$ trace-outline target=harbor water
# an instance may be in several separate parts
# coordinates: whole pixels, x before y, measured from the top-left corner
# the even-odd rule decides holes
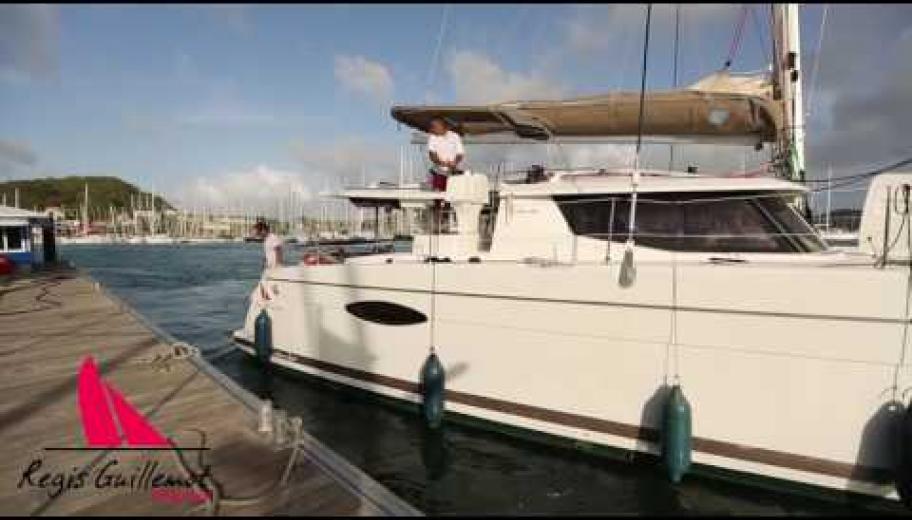
[[[426,434],[418,414],[297,374],[281,370],[265,377],[256,363],[230,348],[229,332],[243,324],[248,295],[261,275],[261,244],[160,245],[61,246],[61,256],[75,263],[163,329],[180,339],[196,345],[225,373],[258,394],[272,398],[277,406],[303,418],[305,429],[408,502],[428,514],[717,514],[780,515],[857,514],[875,508],[882,513],[884,504],[850,504],[780,493],[689,474],[679,486],[670,485],[656,466],[621,462],[508,436],[467,425],[447,423],[441,436]],[[296,260],[300,253],[287,246],[285,257]]]

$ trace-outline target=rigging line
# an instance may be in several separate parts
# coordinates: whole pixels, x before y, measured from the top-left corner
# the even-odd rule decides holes
[[[910,157],[891,164],[871,171],[828,179],[805,179],[803,182],[807,184],[822,184],[832,186],[840,185],[842,186],[850,184],[841,181],[861,181],[890,171],[912,163],[912,157]]]
[[[633,237],[635,232],[635,221],[636,213],[637,193],[636,189],[639,176],[640,157],[642,141],[645,101],[645,94],[647,70],[647,64],[651,19],[652,5],[650,2],[647,6],[641,80],[638,123],[638,129],[636,147],[636,153],[634,158],[635,164],[631,172],[631,200],[628,221],[628,234],[627,241],[629,249],[625,254],[625,260],[632,252]]]
[[[900,222],[900,226],[895,236],[892,241],[887,244],[885,250],[881,253],[883,258],[887,258],[889,254],[894,248],[899,241],[906,226],[908,219],[909,218],[905,218]],[[886,211],[890,211],[889,207]]]
[[[644,119],[645,96],[647,69],[647,62],[649,42],[651,19],[652,4],[648,4],[645,28],[645,34],[641,78],[638,123],[636,147],[636,168],[639,168],[639,161],[642,143],[642,139]]]
[[[752,4],[750,7],[750,13],[755,30],[759,41],[762,58],[765,63],[770,63],[771,59],[768,48],[765,41],[762,25],[760,24],[759,17]]]
[[[909,271],[907,277],[907,287],[905,301],[905,309],[902,340],[902,345],[899,359],[894,369],[893,382],[893,400],[896,401],[896,394],[898,387],[900,370],[905,363],[908,339],[909,326],[908,319],[912,302],[912,261],[909,261]],[[907,189],[904,194],[906,205],[905,217],[902,223],[906,224],[907,234],[907,254],[912,253],[912,212],[908,211],[909,199],[909,193]],[[886,262],[888,251],[883,255]],[[891,210],[888,207],[887,211]]]
[[[829,10],[829,4],[825,4],[823,8],[823,12],[820,26],[818,34],[818,38],[812,71],[810,88],[808,90],[808,94],[806,115],[809,119],[812,112],[812,100],[816,99],[815,92],[818,80],[820,57],[828,10]]]
[[[675,18],[675,27],[673,53],[673,88],[678,88],[678,73],[679,51],[680,29],[680,17],[681,5],[676,3]],[[670,144],[669,153],[669,171],[673,170],[674,164],[674,153],[675,149],[674,144]]]
[[[439,207],[435,207],[432,216],[434,222],[432,232],[434,233],[431,237],[431,256],[429,259],[432,271],[430,300],[430,322],[429,326],[430,342],[429,349],[431,354],[435,353],[436,313],[436,303],[437,277],[436,266],[439,259],[439,241],[442,230],[442,214],[444,210],[444,203],[443,199],[438,199],[435,204],[439,203]]]
[[[677,276],[677,266],[678,268],[677,251],[672,253],[672,302],[671,315],[672,337],[672,343],[674,351],[674,380],[676,384],[680,384],[679,353],[680,347],[677,341],[677,307],[678,299]]]
[[[863,177],[859,178],[850,179],[844,182],[836,183],[831,184],[814,188],[808,191],[808,193],[818,193],[823,192],[854,185],[862,183],[870,179]],[[851,191],[861,191],[860,187],[859,189]],[[864,188],[865,190],[868,188]],[[844,190],[849,191],[851,190]]]
[[[743,5],[739,17],[729,50],[728,56],[724,63],[723,70],[729,69],[740,47],[743,33],[743,29],[748,15],[748,5]]]
[[[441,22],[435,47],[432,56],[432,58],[427,77],[426,84],[426,101],[432,84],[432,83],[436,75],[436,71],[438,66],[439,56],[441,49],[443,40],[447,25],[448,14],[450,5],[445,3],[441,17]]]

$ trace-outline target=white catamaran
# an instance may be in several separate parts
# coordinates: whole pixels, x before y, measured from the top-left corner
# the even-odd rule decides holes
[[[662,401],[672,385],[680,385],[692,407],[693,461],[698,465],[896,499],[894,472],[900,439],[892,434],[905,414],[904,391],[909,385],[910,266],[909,175],[880,175],[873,180],[864,212],[859,250],[832,251],[794,207],[807,188],[796,180],[803,172],[797,44],[797,6],[777,6],[779,68],[768,78],[736,78],[723,73],[681,90],[623,94],[559,101],[515,102],[481,106],[394,106],[393,118],[422,131],[431,117],[446,116],[466,137],[511,134],[524,138],[553,140],[641,134],[771,146],[777,171],[794,180],[765,176],[716,177],[680,172],[608,167],[588,170],[532,167],[513,178],[496,180],[472,171],[451,178],[445,192],[402,186],[347,189],[342,195],[359,207],[391,208],[427,217],[435,200],[447,201],[453,211],[448,225],[427,225],[414,236],[412,251],[361,256],[338,263],[311,262],[269,269],[252,294],[246,323],[233,334],[238,348],[255,355],[255,322],[264,310],[271,320],[271,363],[387,396],[420,403],[420,371],[432,348],[446,369],[446,412],[609,447],[659,454]]]

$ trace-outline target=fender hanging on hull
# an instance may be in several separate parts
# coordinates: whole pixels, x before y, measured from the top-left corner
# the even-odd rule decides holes
[[[427,426],[433,429],[439,427],[442,423],[444,414],[445,380],[445,371],[436,354],[432,352],[427,358],[422,368],[421,373],[422,414]]]
[[[254,326],[254,348],[258,359],[264,364],[268,364],[272,354],[273,348],[271,330],[271,319],[267,311],[262,309],[256,319]]]
[[[672,482],[677,484],[688,471],[691,464],[692,438],[691,431],[691,408],[679,385],[675,385],[671,390],[665,405],[662,433],[662,458],[669,477]]]
[[[904,505],[908,508],[912,508],[912,404],[910,404],[903,415],[899,428],[898,450],[899,454],[895,474],[895,484],[897,492]]]

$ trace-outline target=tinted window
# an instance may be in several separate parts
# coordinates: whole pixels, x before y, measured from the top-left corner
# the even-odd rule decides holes
[[[23,248],[23,234],[21,228],[13,227],[7,227],[9,228],[4,228],[6,237],[6,250],[18,250]]]
[[[761,212],[752,200],[716,200],[704,202],[691,202],[682,204],[685,231],[680,250],[691,251],[724,252],[728,251],[751,252],[779,252],[792,250],[786,238],[777,235],[778,230]]]
[[[751,198],[749,193],[648,193],[640,195],[637,203],[635,239],[638,244],[666,250],[714,252],[780,252],[815,251],[824,248],[818,237],[795,211],[780,198],[763,197]],[[630,206],[628,195],[597,195],[593,196],[559,196],[554,198],[574,234],[622,243],[627,239]]]
[[[789,233],[788,239],[797,243],[801,249],[808,251],[817,251],[822,250],[826,247],[820,237],[796,210],[782,198],[767,197],[757,200],[760,208],[769,214],[774,222],[781,226],[783,233]]]
[[[636,208],[635,223],[636,221],[635,238],[636,242],[648,247],[673,250],[678,248],[681,232],[681,209],[679,205],[667,203],[653,199],[649,200],[639,199]],[[617,201],[616,206],[615,224],[612,235],[612,241],[625,243],[629,230],[630,204],[629,198]]]

